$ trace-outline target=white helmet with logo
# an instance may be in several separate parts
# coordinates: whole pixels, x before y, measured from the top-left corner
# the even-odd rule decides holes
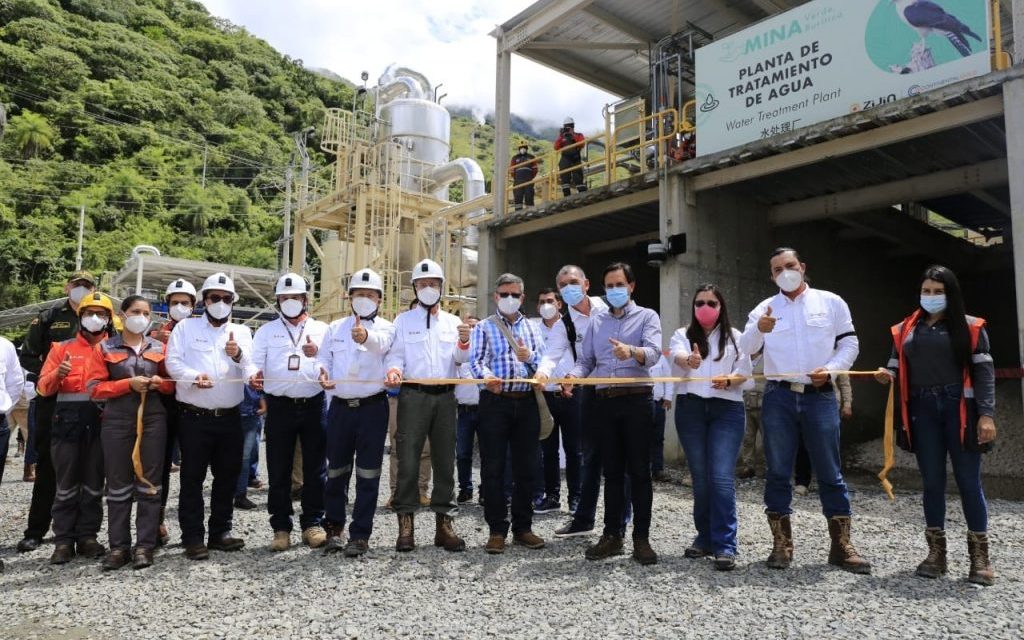
[[[233,282],[231,278],[222,272],[218,272],[213,274],[206,279],[203,284],[200,293],[204,296],[207,291],[215,290],[228,291],[233,295],[233,301],[238,301],[238,296],[235,290]]]
[[[193,304],[196,302],[197,294],[195,287],[188,281],[183,279],[178,279],[171,282],[167,287],[165,293],[165,300],[169,299],[172,294],[181,293],[187,294],[191,297]]]
[[[366,289],[375,290],[383,296],[383,285],[381,276],[371,269],[365,268],[352,274],[347,291],[350,293],[355,289]]]
[[[568,116],[564,119],[563,126],[574,126],[574,120],[571,116]]]
[[[411,276],[411,280],[414,284],[416,280],[427,278],[437,278],[444,282],[445,278],[442,268],[439,264],[429,259],[424,259],[414,266]]]
[[[298,294],[303,295],[308,293],[306,280],[301,275],[294,273],[287,273],[280,277],[276,284],[275,295],[293,295]]]

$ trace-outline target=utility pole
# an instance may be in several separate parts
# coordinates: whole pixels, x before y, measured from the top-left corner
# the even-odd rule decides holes
[[[203,165],[202,176],[202,189],[205,190],[206,186],[207,162],[208,156],[208,146],[205,140],[204,141]]]
[[[84,225],[85,213],[85,205],[81,203],[79,214],[79,222],[78,239],[75,270],[78,271],[82,269],[83,251]]]
[[[281,271],[290,271],[291,229],[292,187],[294,163],[294,152],[285,171],[285,198],[284,213],[283,236],[284,241],[282,255],[282,262]]]

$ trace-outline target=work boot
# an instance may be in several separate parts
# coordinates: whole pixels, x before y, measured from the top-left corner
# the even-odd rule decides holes
[[[313,526],[305,529],[302,533],[302,542],[311,548],[321,548],[326,542],[326,532],[321,526]]]
[[[414,517],[412,513],[406,514],[397,514],[399,531],[396,543],[396,551],[403,552],[407,552],[411,551],[415,548],[414,525]]]
[[[928,544],[929,551],[926,559],[919,564],[916,570],[916,576],[936,579],[947,572],[947,550],[945,530],[935,527],[928,527],[925,532],[926,540]]]
[[[189,544],[185,545],[184,550],[185,557],[190,560],[200,561],[201,560],[207,560],[209,557],[208,549],[206,545],[200,542],[201,543]]]
[[[329,554],[341,551],[345,549],[345,543],[342,537],[343,531],[343,526],[335,525],[331,523],[325,523],[326,541],[324,545],[324,553]]]
[[[40,547],[42,543],[42,539],[33,537],[24,537],[16,546],[18,552],[27,552],[34,551]]]
[[[95,539],[97,538],[86,538],[77,542],[77,551],[78,555],[89,558],[101,558],[106,552],[106,548]]]
[[[491,533],[489,536],[484,548],[485,552],[489,554],[502,554],[505,552],[506,544],[506,538],[503,534]]]
[[[513,535],[513,542],[518,545],[525,546],[526,548],[534,550],[543,548],[545,545],[545,540],[531,531],[526,531]]]
[[[829,532],[831,540],[828,562],[854,574],[869,574],[871,570],[870,563],[864,558],[860,556],[850,541],[851,516],[834,516],[828,519]]]
[[[658,556],[649,543],[648,538],[633,538],[633,550],[632,557],[640,564],[646,566],[656,564],[658,560]]]
[[[766,562],[767,566],[774,569],[788,569],[792,562],[794,549],[791,527],[790,515],[773,512],[766,513],[773,537],[773,549]]]
[[[119,548],[117,549],[111,549],[106,555],[101,565],[103,571],[112,571],[122,568],[130,562],[130,554],[128,549]]]
[[[228,552],[238,551],[244,548],[245,544],[244,540],[240,538],[232,537],[229,531],[209,540],[208,545],[208,549]]]
[[[137,570],[150,567],[153,563],[153,550],[148,548],[141,548],[137,547],[134,551],[133,560],[133,569]]]
[[[436,514],[436,527],[434,545],[438,547],[443,547],[446,551],[457,552],[464,551],[466,546],[464,540],[458,537],[453,526],[453,517],[442,514]]]
[[[968,532],[968,549],[970,561],[969,582],[985,586],[991,586],[995,583],[996,575],[989,559],[989,541],[987,533]]]
[[[364,539],[350,539],[344,549],[344,553],[345,557],[358,557],[368,553],[368,541]]]
[[[157,542],[157,546],[164,546],[168,544],[170,540],[168,530],[165,521],[165,517],[166,507],[161,507],[160,510],[159,524]]]
[[[287,550],[290,546],[290,532],[286,531],[275,531],[270,546],[270,550],[273,552],[279,552]]]
[[[621,536],[616,536],[604,534],[595,545],[593,545],[585,551],[585,558],[589,560],[600,560],[623,554],[623,540]]]
[[[75,556],[75,547],[71,544],[62,543],[56,545],[54,550],[49,560],[49,564],[60,565],[65,564],[71,561]]]
[[[36,478],[36,464],[32,463],[26,463],[24,466],[23,481],[27,483],[34,482]]]

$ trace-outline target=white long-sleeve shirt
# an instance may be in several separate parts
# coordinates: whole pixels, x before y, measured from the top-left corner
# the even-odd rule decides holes
[[[458,317],[442,310],[431,316],[429,329],[427,325],[427,312],[421,305],[398,315],[394,322],[395,332],[394,343],[385,358],[385,371],[397,368],[405,379],[442,378],[458,378],[458,365],[469,361],[469,349],[461,349],[456,346],[458,339],[458,327],[462,322]]]
[[[176,386],[176,398],[181,402],[208,409],[225,409],[238,406],[244,399],[244,384],[259,370],[252,363],[253,344],[250,330],[245,326],[230,322],[215,328],[205,316],[186,319],[180,322],[171,333],[168,343],[166,363],[168,371],[174,379],[179,380]],[[241,351],[240,361],[236,363],[225,352],[225,346],[232,334]],[[213,382],[213,387],[204,389],[189,383],[202,374],[206,374]]]
[[[395,335],[395,324],[379,316],[372,320],[360,320],[361,326],[367,330],[367,339],[361,344],[356,344],[351,335],[354,324],[354,315],[332,322],[318,355],[319,363],[331,380],[359,379],[368,382],[337,382],[335,389],[327,391],[330,396],[346,399],[366,398],[384,391],[384,382],[386,370],[384,363],[386,355],[392,347]]]
[[[541,318],[535,320],[539,331],[545,344],[545,350],[538,367],[538,373],[544,373],[550,378],[559,379],[572,370],[575,363],[570,347],[564,322],[559,317],[550,328]],[[545,391],[554,392],[559,390],[559,384],[550,384],[545,387]]]
[[[476,384],[460,384],[455,387],[455,395],[457,403],[461,405],[470,405],[475,406],[479,404],[480,392],[480,386]],[[475,379],[469,363],[459,364],[459,377],[465,379]]]
[[[22,396],[25,381],[22,368],[15,348],[11,342],[5,338],[0,337],[0,414],[5,414],[10,411]]]
[[[764,345],[765,376],[771,380],[781,380],[809,384],[811,379],[806,374],[815,369],[822,367],[830,371],[850,370],[859,352],[859,343],[848,306],[842,298],[832,292],[808,288],[793,301],[781,292],[761,302],[749,315],[746,327],[739,342],[742,353],[755,353]],[[757,323],[770,305],[776,323],[771,333],[763,334],[758,330]]]
[[[673,400],[674,396],[675,383],[669,382],[655,382],[652,391],[653,399],[659,402],[663,400]],[[666,357],[663,354],[654,367],[650,369],[652,377],[673,377],[672,369]]]
[[[679,361],[688,358],[692,352],[692,344],[686,334],[687,328],[680,328],[673,335],[670,341],[670,356],[678,377],[689,377],[710,378],[737,375],[747,378],[743,384],[734,384],[724,389],[713,389],[711,380],[706,380],[676,383],[676,394],[694,394],[704,398],[718,398],[742,402],[742,391],[753,386],[751,378],[752,366],[749,356],[727,339],[723,357],[716,361],[720,352],[718,346],[721,328],[716,326],[708,337],[709,354],[702,361],[700,367],[693,369],[684,364],[680,366]],[[738,330],[732,329],[733,340],[738,344],[741,335]]]
[[[591,310],[589,315],[585,315],[580,312],[574,307],[569,307],[569,316],[576,329],[577,339],[576,338],[577,357],[579,354],[583,340],[590,327],[591,322],[595,316],[608,311],[608,306],[601,297],[589,296]]]
[[[308,317],[296,326],[282,318],[266,323],[257,330],[253,339],[252,363],[256,368],[263,371],[265,394],[295,398],[310,398],[322,392],[318,379],[320,367],[316,357],[306,357],[303,352],[303,345],[309,340],[320,349],[328,330],[326,323]],[[289,360],[298,357],[298,369],[289,369]]]

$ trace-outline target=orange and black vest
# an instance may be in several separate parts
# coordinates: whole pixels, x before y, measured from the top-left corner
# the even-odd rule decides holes
[[[910,316],[898,324],[892,326],[891,331],[898,360],[899,389],[902,420],[902,428],[908,445],[912,443],[911,437],[909,413],[909,374],[906,361],[905,350],[906,340],[915,329],[917,324],[924,314],[923,310],[919,309]],[[968,420],[968,402],[973,401],[974,395],[970,365],[964,367],[963,378],[963,390],[960,401],[960,439],[963,446]],[[976,350],[979,340],[981,331],[986,321],[981,318],[973,318],[968,315],[968,327],[970,338],[970,345],[972,354]]]

